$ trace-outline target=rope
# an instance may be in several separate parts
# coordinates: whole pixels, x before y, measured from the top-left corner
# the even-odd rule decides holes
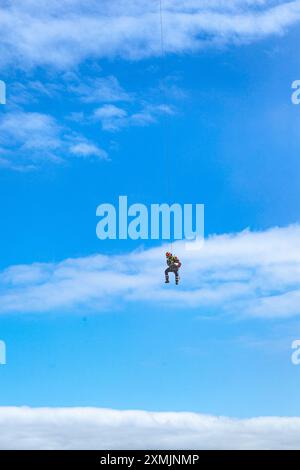
[[[171,187],[170,186],[170,170],[169,172],[170,164],[169,155],[167,145],[167,131],[166,122],[163,118],[163,146],[164,148],[163,153],[165,154],[166,162],[166,182],[167,202],[170,202]],[[162,74],[164,78],[166,76],[165,69],[165,39],[164,32],[163,17],[163,13],[162,0],[159,0],[160,20],[160,42],[161,48],[162,70]],[[170,250],[172,253],[173,245],[171,238],[170,243]],[[162,90],[162,97],[165,98],[163,92]]]

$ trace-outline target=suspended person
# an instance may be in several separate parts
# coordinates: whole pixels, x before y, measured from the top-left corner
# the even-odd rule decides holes
[[[177,256],[173,256],[172,253],[168,252],[166,254],[166,260],[168,267],[165,271],[165,283],[169,283],[169,274],[170,272],[174,272],[175,276],[175,284],[178,285],[179,281],[179,273],[178,273],[180,266],[181,268],[181,263]]]

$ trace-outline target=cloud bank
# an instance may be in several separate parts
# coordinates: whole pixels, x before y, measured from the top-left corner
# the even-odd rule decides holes
[[[17,64],[23,68],[40,65],[50,65],[56,68],[68,68],[90,58],[120,57],[126,59],[139,59],[160,55],[159,1],[137,0],[90,0],[83,2],[76,0],[54,0],[48,3],[37,0],[4,0],[0,8],[0,65]],[[300,1],[235,0],[231,1],[217,0],[210,1],[184,0],[163,0],[165,40],[166,53],[182,53],[199,51],[202,47],[245,43],[277,34],[281,34],[300,21]]]
[[[124,411],[96,408],[49,408],[1,407],[0,412],[0,423],[2,431],[0,438],[0,449],[35,449],[100,449],[239,449],[300,449],[300,417],[261,417],[249,419],[234,419],[223,417],[217,417],[188,412],[160,412],[138,411]]]
[[[64,311],[76,312],[83,308],[100,312],[104,310],[121,308],[133,302],[161,307],[172,305],[176,308],[200,309],[207,313],[216,314],[220,313],[267,318],[286,317],[300,315],[300,225],[287,226],[258,232],[244,231],[239,233],[212,236],[206,240],[203,248],[196,252],[185,250],[185,243],[181,241],[174,244],[174,252],[182,259],[181,282],[179,286],[164,284],[165,252],[168,247],[159,247],[117,255],[97,255],[74,259],[68,259],[55,263],[36,263],[9,267],[0,273],[0,310],[1,314],[14,313]]]

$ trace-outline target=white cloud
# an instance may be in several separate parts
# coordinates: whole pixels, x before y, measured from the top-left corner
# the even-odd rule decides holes
[[[23,148],[34,149],[36,148],[55,149],[60,145],[58,134],[59,134],[59,129],[54,119],[49,115],[31,112],[26,113],[24,112],[18,111],[5,114],[2,115],[0,122],[0,139],[2,144],[8,142],[16,144],[20,144]]]
[[[122,126],[122,124],[127,117],[127,111],[121,108],[111,104],[106,104],[101,107],[96,109],[93,116],[96,120],[98,119],[102,122],[102,129],[111,131],[116,130]]]
[[[106,160],[108,159],[108,155],[107,152],[95,145],[87,142],[81,142],[79,143],[74,144],[76,145],[71,146],[70,150],[74,155],[82,157],[91,157],[93,156]]]
[[[132,96],[125,91],[121,86],[117,78],[113,76],[102,77],[98,78],[97,77],[92,79],[87,77],[82,82],[76,75],[72,74],[72,80],[69,80],[68,89],[69,92],[77,94],[84,103],[111,102],[109,103],[123,101],[127,102],[131,100]]]
[[[116,131],[126,127],[135,126],[146,126],[157,122],[157,118],[162,115],[173,115],[175,112],[171,106],[165,104],[157,105],[152,105],[146,104],[139,110],[130,112],[117,106],[111,104],[107,104],[94,110],[93,118],[96,120],[100,120],[103,130],[110,131]]]
[[[27,104],[37,103],[41,97],[50,99],[55,101],[59,96],[59,95],[63,90],[62,84],[46,81],[48,82],[43,82],[39,80],[29,80],[24,83],[19,82],[14,82],[10,84],[10,94],[9,103],[15,105],[16,107],[23,106]]]
[[[96,311],[119,308],[133,302],[142,304],[146,302],[158,306],[167,305],[173,308],[201,308],[201,312],[213,314],[224,313],[234,315],[270,318],[295,316],[300,314],[300,225],[295,225],[283,228],[274,228],[260,232],[245,231],[240,233],[212,236],[206,241],[202,250],[197,252],[185,251],[185,242],[175,242],[174,249],[183,262],[180,286],[170,285],[164,285],[165,247],[154,248],[122,255],[98,255],[75,259],[67,259],[58,263],[44,263],[22,266],[13,266],[0,273],[0,312],[49,312],[57,310],[75,311],[82,307]]]
[[[134,59],[160,55],[160,45],[159,3],[146,0],[104,0],[100,2],[93,0],[82,2],[71,0],[52,1],[42,5],[39,0],[7,0],[0,10],[0,65],[17,64],[24,67],[40,65],[50,65],[60,68],[67,68],[88,58],[119,57]],[[300,20],[300,0],[291,1],[235,0],[230,2],[223,0],[204,1],[188,0],[163,0],[164,8],[165,52],[175,53],[194,52],[204,47],[253,41],[275,34],[281,34]]]
[[[0,120],[0,143],[2,146],[4,160],[2,166],[15,170],[21,170],[36,169],[39,164],[46,161],[51,161],[57,163],[63,161],[57,152],[61,145],[60,129],[53,117],[49,115],[35,112],[30,112],[16,111],[3,114]]]
[[[68,130],[61,127],[51,115],[34,112],[26,112],[17,110],[3,114],[0,119],[0,152],[1,156],[0,163],[0,167],[18,171],[27,171],[39,168],[44,162],[61,163],[65,161],[65,156],[72,155],[79,157],[99,157],[103,159],[107,159],[107,153],[101,148],[79,136],[71,134]]]
[[[1,407],[0,412],[0,425],[2,430],[0,438],[0,449],[10,450],[15,449],[45,449],[110,449],[244,449],[300,449],[300,417],[261,417],[249,419],[236,419],[206,415],[189,412],[172,412],[124,411],[96,408],[40,408],[16,407]]]

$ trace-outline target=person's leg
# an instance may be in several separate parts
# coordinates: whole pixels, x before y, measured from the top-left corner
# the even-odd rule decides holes
[[[177,269],[175,272],[175,284],[178,285],[179,281],[179,273]]]
[[[167,268],[165,271],[165,283],[169,283],[169,276],[170,268]]]

